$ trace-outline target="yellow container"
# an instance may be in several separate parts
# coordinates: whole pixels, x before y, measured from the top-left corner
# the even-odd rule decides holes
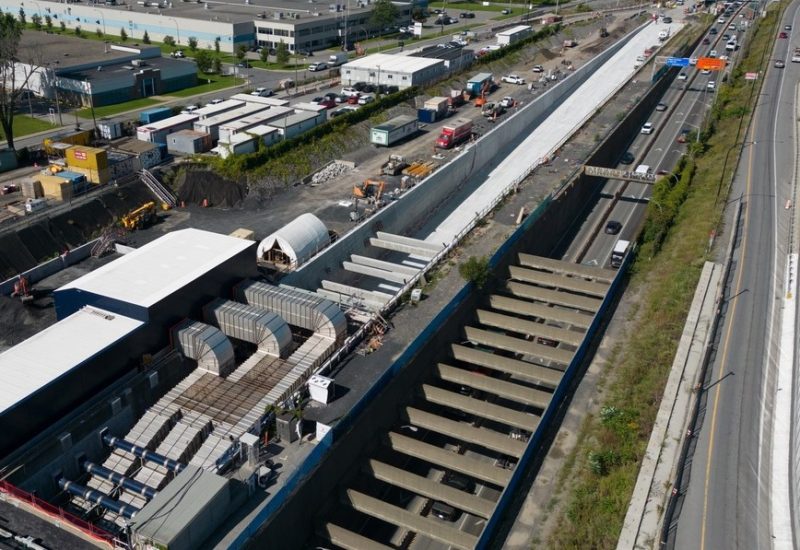
[[[69,200],[72,192],[72,187],[71,183],[63,178],[56,176],[44,175],[40,175],[35,178],[41,183],[43,191],[45,197],[60,200]]]
[[[69,166],[70,170],[77,173],[80,173],[86,176],[87,181],[93,184],[106,184],[110,179],[110,169],[107,168],[98,170],[78,167],[76,166]]]
[[[59,152],[55,149],[51,146],[56,143],[66,143],[76,145],[87,145],[91,142],[92,132],[91,130],[81,130],[49,138],[45,138],[43,141],[44,147],[47,153],[52,155]]]
[[[84,168],[94,170],[102,170],[108,168],[108,159],[106,150],[97,148],[80,145],[74,145],[66,150],[66,157],[67,165],[71,168]]]

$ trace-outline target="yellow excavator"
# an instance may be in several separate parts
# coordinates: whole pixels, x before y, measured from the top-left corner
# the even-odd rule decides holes
[[[132,231],[145,228],[156,220],[156,214],[157,210],[155,201],[150,201],[124,215],[120,220],[123,227],[128,230]]]

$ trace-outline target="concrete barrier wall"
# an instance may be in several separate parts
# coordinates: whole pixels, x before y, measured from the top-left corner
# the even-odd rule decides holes
[[[44,262],[21,274],[26,277],[31,285],[41,280],[83,260],[89,257],[92,249],[99,239],[95,239],[71,250],[65,254]],[[14,289],[14,285],[18,280],[19,276],[15,276],[0,283],[0,295],[10,295]]]
[[[322,280],[330,277],[331,271],[338,268],[350,255],[363,253],[368,238],[374,235],[377,230],[404,235],[413,235],[437,212],[430,207],[447,204],[449,198],[459,189],[463,187],[471,176],[489,166],[519,142],[520,136],[528,133],[539,124],[561,104],[562,100],[587,80],[595,71],[621,48],[640,29],[637,29],[544,93],[535,100],[496,126],[495,131],[483,136],[453,160],[404,195],[402,200],[394,202],[364,222],[324,251],[312,261],[285,277],[282,282],[294,286],[306,288],[317,288]],[[536,159],[530,159],[532,169]]]

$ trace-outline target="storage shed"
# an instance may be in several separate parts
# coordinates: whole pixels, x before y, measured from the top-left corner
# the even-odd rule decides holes
[[[341,66],[341,76],[342,84],[348,86],[357,82],[366,82],[374,85],[381,84],[391,86],[397,86],[402,89],[429,83],[445,75],[447,71],[444,61],[440,59],[388,54],[375,54],[362,57]]]
[[[330,244],[330,238],[327,228],[321,220],[312,214],[307,213],[300,216],[274,233],[262,240],[258,245],[257,254],[258,259],[286,268],[295,268],[303,264],[321,250]]]
[[[170,153],[194,154],[206,152],[211,148],[211,139],[209,134],[186,129],[170,134],[167,138],[167,148]]]
[[[280,119],[274,120],[269,122],[268,126],[275,128],[280,132],[284,139],[290,139],[299,135],[309,130],[326,121],[327,117],[327,113],[316,113],[305,111],[301,111]]]

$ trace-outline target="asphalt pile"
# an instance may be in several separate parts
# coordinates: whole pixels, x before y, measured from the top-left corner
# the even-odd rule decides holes
[[[180,171],[175,180],[175,186],[178,190],[177,195],[179,201],[188,204],[195,204],[212,207],[233,207],[238,205],[246,198],[247,190],[245,186],[226,179],[209,170],[194,168],[187,168]]]

